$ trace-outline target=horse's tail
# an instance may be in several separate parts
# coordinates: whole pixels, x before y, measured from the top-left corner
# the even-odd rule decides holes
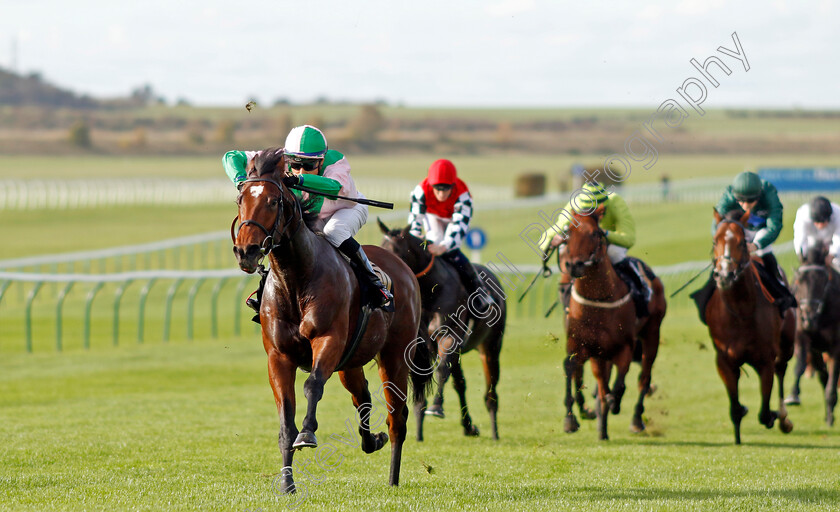
[[[413,356],[409,366],[412,389],[412,396],[414,403],[419,403],[424,401],[426,396],[431,393],[433,385],[433,377],[435,369],[434,356],[426,335],[422,334],[423,328],[418,334],[417,341],[423,341],[416,344]]]

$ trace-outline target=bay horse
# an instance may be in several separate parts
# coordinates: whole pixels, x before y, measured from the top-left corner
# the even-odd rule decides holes
[[[795,325],[794,311],[787,311],[783,320],[768,291],[763,288],[756,265],[761,264],[760,258],[752,258],[747,248],[746,225],[750,213],[731,212],[725,219],[715,210],[714,217],[717,226],[713,241],[713,275],[716,287],[705,308],[705,315],[710,335],[715,347],[718,372],[727,390],[730,403],[730,417],[734,427],[735,444],[741,444],[740,423],[749,410],[739,402],[738,383],[742,365],[749,364],[759,375],[762,401],[758,421],[769,430],[778,418],[781,432],[788,433],[794,428],[783,402],[783,384],[787,363],[792,356]],[[770,402],[774,372],[778,380],[779,411],[770,410]]]
[[[809,358],[818,374],[825,394],[825,420],[828,427],[834,424],[834,411],[837,401],[837,386],[840,375],[840,317],[837,313],[840,309],[840,274],[827,262],[828,248],[823,243],[819,243],[808,251],[796,272],[793,288],[799,305],[797,312],[796,343],[797,362],[794,373],[794,383],[791,395],[785,402],[799,404],[799,383]]]
[[[642,418],[645,397],[650,391],[652,367],[658,351],[661,325],[666,309],[664,287],[658,276],[651,279],[652,296],[648,307],[650,315],[637,320],[629,288],[616,272],[607,254],[607,239],[598,222],[605,209],[602,205],[589,214],[575,213],[568,227],[563,267],[574,279],[566,321],[567,341],[567,356],[564,361],[566,388],[564,431],[571,434],[580,428],[572,408],[576,401],[575,396],[580,397],[580,368],[587,360],[591,360],[592,371],[598,386],[595,411],[598,422],[599,439],[608,441],[607,422],[608,411],[618,415],[625,388],[625,378],[632,360],[635,344],[639,342],[641,350],[641,370],[638,382],[639,394],[631,421],[631,431],[640,432],[646,428]],[[609,384],[612,366],[616,367],[617,373],[612,389]]]
[[[497,412],[498,408],[497,386],[500,374],[499,360],[506,323],[506,308],[504,293],[497,276],[484,265],[475,264],[477,274],[491,283],[486,287],[492,292],[497,305],[487,307],[477,306],[463,285],[457,272],[451,265],[426,251],[426,242],[411,234],[408,227],[391,230],[379,219],[378,225],[384,236],[382,246],[402,259],[416,275],[421,290],[423,318],[421,328],[432,346],[431,350],[437,352],[439,361],[435,374],[436,386],[432,406],[427,409],[425,400],[416,407],[418,441],[423,441],[423,419],[426,414],[443,418],[443,387],[451,374],[461,407],[461,419],[464,435],[479,436],[479,429],[473,424],[466,402],[466,383],[460,361],[461,354],[477,349],[482,363],[486,382],[485,405],[490,417],[492,439],[498,440]]]
[[[311,229],[313,216],[302,212],[301,204],[282,181],[285,165],[283,149],[271,148],[260,153],[252,163],[238,199],[238,214],[231,227],[235,255],[242,271],[253,273],[266,252],[270,261],[270,271],[266,281],[259,312],[263,343],[268,359],[268,372],[281,424],[278,439],[284,465],[281,475],[282,492],[296,492],[292,472],[294,450],[316,446],[316,409],[327,380],[336,371],[358,412],[361,447],[366,454],[380,450],[390,438],[391,448],[389,484],[398,486],[402,447],[406,436],[407,406],[407,380],[411,376],[415,402],[422,398],[431,373],[418,373],[415,369],[431,368],[431,355],[424,344],[415,340],[421,315],[419,287],[413,273],[399,258],[381,248],[369,246],[365,248],[370,259],[392,278],[395,311],[390,313],[377,308],[371,312],[363,335],[352,353],[346,351],[357,324],[363,295],[349,263],[322,236]],[[387,405],[388,433],[371,434],[368,419],[373,406],[362,366],[376,359]],[[311,373],[303,385],[307,406],[300,433],[295,424],[295,378],[298,367]],[[234,233],[237,220],[241,224]]]

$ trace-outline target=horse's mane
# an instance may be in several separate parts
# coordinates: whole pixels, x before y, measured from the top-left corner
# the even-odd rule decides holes
[[[253,160],[247,171],[247,178],[269,177],[280,183],[286,171],[281,164],[283,164],[284,148],[278,147],[272,147],[262,150]],[[308,204],[314,201],[311,199],[302,203],[296,194],[291,194],[296,204],[300,205],[304,223],[311,231],[321,234],[316,228],[316,223],[318,219],[318,214],[314,212],[307,212]]]
[[[740,223],[740,220],[744,214],[744,212],[738,209],[733,209],[726,213],[723,217],[725,220],[732,221]]]

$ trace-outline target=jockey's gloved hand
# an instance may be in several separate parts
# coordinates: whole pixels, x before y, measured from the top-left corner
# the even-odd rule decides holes
[[[301,181],[299,177],[294,175],[287,175],[282,178],[282,181],[284,185],[288,186],[292,186],[300,184],[300,180]]]

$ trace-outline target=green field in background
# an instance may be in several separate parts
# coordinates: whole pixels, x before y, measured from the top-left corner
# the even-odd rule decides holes
[[[840,437],[823,423],[822,394],[815,380],[803,380],[803,406],[789,410],[795,428],[789,436],[763,427],[756,421],[759,402],[758,380],[751,369],[741,376],[741,397],[750,410],[742,425],[743,446],[734,446],[725,390],[714,368],[714,354],[705,331],[692,314],[675,314],[665,332],[653,376],[658,391],[646,401],[647,433],[635,436],[628,431],[638,366],[631,368],[621,414],[609,418],[610,441],[599,443],[594,422],[584,421],[578,434],[563,434],[563,343],[552,336],[561,332],[559,319],[509,323],[502,354],[498,443],[487,438],[488,420],[483,405],[483,377],[476,353],[463,356],[471,415],[483,434],[478,438],[463,438],[457,418],[456,398],[449,385],[446,395],[447,419],[427,419],[424,444],[409,438],[404,449],[400,488],[387,487],[388,448],[368,456],[356,447],[338,445],[341,463],[333,472],[312,471],[318,485],[298,474],[297,480],[308,493],[296,510],[766,510],[831,510],[840,500],[839,470],[836,461]],[[278,418],[266,376],[265,356],[257,334],[235,338],[123,347],[119,349],[95,348],[88,353],[5,355],[0,363],[0,436],[7,441],[0,445],[0,510],[256,510],[284,510],[297,502],[274,495],[271,482],[282,466],[277,445]],[[329,381],[319,408],[319,441],[344,433],[344,420],[355,421],[349,395],[334,377]],[[301,388],[306,374],[298,373],[298,423],[306,410]],[[372,392],[380,385],[375,371],[367,369]],[[298,452],[298,464],[314,452]],[[591,389],[592,378],[587,367],[586,382]]]
[[[601,165],[608,154],[574,155],[526,155],[508,154],[496,156],[449,155],[382,155],[376,156],[347,154],[356,179],[384,178],[422,181],[429,166],[436,158],[450,158],[456,165],[460,176],[469,185],[513,186],[516,176],[524,172],[541,172],[547,175],[547,189],[551,192],[559,190],[561,179],[569,187],[568,177],[572,165]],[[0,179],[101,179],[128,178],[225,179],[220,156],[216,157],[151,157],[69,156],[65,157],[5,156],[0,160]],[[676,155],[660,150],[658,162],[651,169],[644,169],[642,163],[635,164],[626,182],[628,185],[658,182],[665,173],[673,180],[733,176],[745,169],[756,169],[764,166],[789,167],[840,166],[840,155],[793,154],[783,155]],[[615,151],[624,152],[619,146]]]

